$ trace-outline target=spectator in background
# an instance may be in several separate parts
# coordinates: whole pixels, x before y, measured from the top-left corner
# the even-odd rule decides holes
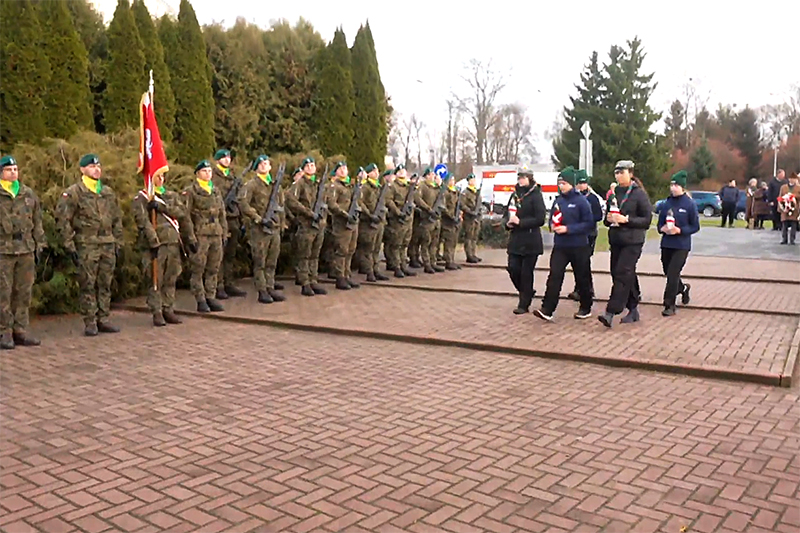
[[[764,221],[771,216],[771,210],[768,199],[768,187],[766,182],[761,182],[759,188],[755,191],[753,199],[753,209],[754,227],[759,230],[764,229]]]
[[[610,198],[614,193],[617,186],[617,182],[612,182],[610,185],[605,197],[606,202],[608,202]]]
[[[736,180],[731,180],[728,184],[721,189],[718,193],[722,204],[722,220],[721,227],[726,227],[726,221],[729,227],[733,228],[734,224],[736,208],[741,192],[736,186]]]
[[[782,239],[781,244],[785,244],[796,245],[796,235],[800,221],[800,176],[796,173],[792,173],[787,184],[783,185],[779,193],[778,202],[783,226],[782,229]]]
[[[779,169],[776,176],[770,181],[768,188],[768,200],[771,211],[773,226],[773,231],[778,231],[782,229],[781,215],[778,211],[778,204],[777,200],[782,186],[788,183],[785,177],[785,172],[783,169]]]
[[[754,196],[758,188],[758,183],[756,178],[750,178],[747,188],[745,192],[747,197],[745,207],[745,218],[747,225],[747,229],[754,229],[754,221],[755,219],[753,206],[754,202]]]

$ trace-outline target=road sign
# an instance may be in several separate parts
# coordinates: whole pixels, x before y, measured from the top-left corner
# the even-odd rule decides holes
[[[585,121],[580,130],[584,137],[584,138],[588,140],[590,136],[592,131],[591,128],[589,121]]]
[[[444,164],[437,164],[434,169],[435,174],[437,174],[440,178],[444,180],[446,178],[448,170],[446,165]]]

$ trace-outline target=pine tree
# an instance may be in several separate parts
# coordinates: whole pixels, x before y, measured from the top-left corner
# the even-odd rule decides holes
[[[145,61],[145,74],[153,70],[154,86],[154,106],[162,139],[166,142],[172,141],[172,129],[174,125],[176,111],[175,101],[170,82],[170,75],[164,57],[164,51],[152,18],[143,0],[134,0],[132,7],[134,18],[143,46]]]
[[[92,112],[93,124],[94,129],[101,134],[105,132],[103,113],[106,85],[105,79],[108,57],[108,38],[103,18],[87,0],[67,0],[67,6],[72,16],[74,25],[88,54],[88,70],[90,93],[89,105]]]
[[[363,165],[373,162],[377,164],[382,163],[386,150],[386,114],[385,95],[381,81],[371,32],[368,23],[367,27],[360,27],[351,50],[352,58],[352,79],[354,95],[353,145],[349,154],[358,164]]]
[[[317,85],[313,105],[313,114],[312,118],[313,130],[320,150],[327,156],[342,154],[349,157],[353,142],[353,118],[354,114],[353,87],[351,72],[351,59],[344,32],[339,27],[336,31],[332,42],[318,55],[317,70]]]
[[[762,159],[762,152],[761,137],[758,122],[758,117],[756,113],[753,109],[747,107],[735,115],[732,127],[732,145],[738,149],[747,160],[748,165],[747,172],[747,176],[754,176],[758,175],[758,167]]]
[[[46,118],[49,135],[57,138],[66,139],[73,135],[79,130],[94,130],[94,121],[91,106],[91,93],[89,87],[88,62],[88,54],[75,28],[66,0],[48,0],[40,3],[38,10],[42,26],[48,29],[43,33],[44,49],[48,56],[51,72],[51,77],[44,96]]]
[[[42,30],[33,6],[29,0],[9,1],[0,2],[0,20],[4,26],[13,26],[13,31],[5,30],[0,33],[0,144],[4,150],[10,150],[18,142],[38,142],[47,134],[43,100],[42,98],[50,78],[50,66],[41,42]]]
[[[686,113],[683,104],[677,99],[671,104],[670,111],[670,115],[665,118],[665,135],[672,149],[677,149],[682,150],[686,148],[686,128],[684,127],[686,120]]]
[[[106,78],[106,99],[104,109],[105,130],[111,133],[120,131],[127,127],[138,127],[140,120],[139,100],[148,87],[148,80],[145,76],[145,61],[142,44],[128,0],[118,0],[118,4],[108,30],[108,42],[109,60]]]
[[[689,176],[688,181],[693,184],[698,184],[703,180],[713,177],[716,167],[713,155],[709,149],[705,138],[702,143],[694,152],[691,157],[691,166],[688,172]]]
[[[160,33],[171,77],[171,85],[175,99],[177,112],[173,132],[173,143],[178,163],[193,164],[202,159],[208,158],[214,149],[214,113],[215,109],[209,75],[210,67],[206,53],[206,45],[194,11],[188,0],[181,0],[178,20],[173,29],[171,21],[166,24],[162,18]]]

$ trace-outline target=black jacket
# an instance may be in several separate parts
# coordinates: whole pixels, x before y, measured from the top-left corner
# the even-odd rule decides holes
[[[778,197],[782,186],[788,183],[788,180],[778,180],[777,177],[773,177],[768,186],[768,201],[771,203],[775,203]]]
[[[610,200],[615,197],[621,214],[629,217],[629,222],[613,228],[606,217],[603,222],[609,229],[609,244],[619,246],[644,244],[646,237],[646,233],[650,226],[652,217],[652,207],[647,193],[633,182],[630,192],[625,200],[625,189],[619,185],[615,191],[615,195],[610,196],[606,212],[610,206]]]
[[[502,223],[505,228],[510,231],[507,249],[508,254],[528,256],[533,255],[541,255],[543,251],[543,245],[540,227],[544,225],[546,218],[546,211],[540,185],[537,184],[530,188],[523,188],[517,187],[506,208]],[[519,224],[510,228],[506,225],[509,219],[508,206],[516,200],[518,206],[516,215],[520,220]]]

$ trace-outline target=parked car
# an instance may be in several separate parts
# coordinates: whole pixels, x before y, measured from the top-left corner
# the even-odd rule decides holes
[[[741,196],[740,194],[739,200],[736,206],[735,216],[737,220],[745,220],[747,197],[746,191],[741,191]]]
[[[691,196],[694,200],[697,206],[698,212],[702,214],[706,217],[721,216],[721,201],[717,193],[706,191],[688,191]],[[663,206],[664,200],[658,200],[654,207],[654,212],[658,215],[662,206]],[[738,215],[738,205],[737,207],[737,217]]]

